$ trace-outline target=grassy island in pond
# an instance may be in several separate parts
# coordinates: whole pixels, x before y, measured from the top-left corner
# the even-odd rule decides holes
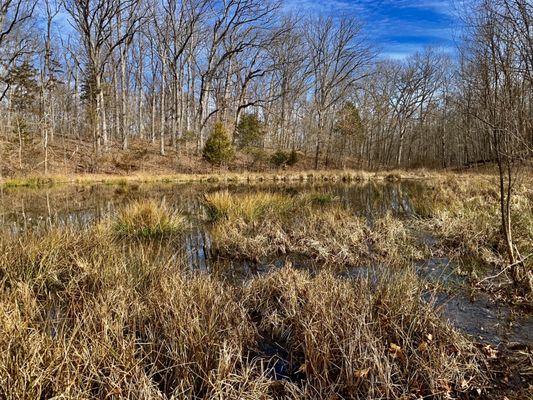
[[[418,180],[331,181],[231,183],[221,182],[190,184],[128,182],[112,185],[59,186],[45,189],[7,188],[0,197],[4,220],[0,244],[0,397],[7,399],[62,398],[212,399],[437,398],[526,398],[530,390],[527,377],[531,367],[531,294],[509,283],[504,245],[499,234],[494,176],[441,174]],[[513,208],[516,215],[515,244],[521,255],[531,251],[533,228],[531,177],[516,185]],[[503,313],[494,321],[486,320],[483,313],[497,306]],[[531,257],[523,265],[531,272]]]

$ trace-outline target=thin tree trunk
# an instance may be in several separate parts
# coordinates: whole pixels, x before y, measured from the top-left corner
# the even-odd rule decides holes
[[[163,56],[162,65],[161,83],[160,106],[160,154],[165,156],[165,61]]]

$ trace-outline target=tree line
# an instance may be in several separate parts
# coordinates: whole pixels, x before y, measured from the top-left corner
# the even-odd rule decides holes
[[[496,161],[509,171],[533,153],[532,101],[533,41],[531,33],[533,5],[527,0],[478,0],[461,10],[464,27],[456,56],[429,47],[403,60],[385,60],[371,44],[361,21],[354,17],[294,16],[278,0],[2,0],[0,7],[0,107],[3,141],[18,142],[22,163],[22,143],[30,137],[44,149],[43,169],[47,172],[49,144],[62,139],[92,143],[94,160],[112,148],[128,149],[132,140],[156,143],[162,156],[170,149],[191,149],[200,155],[213,132],[220,143],[252,152],[266,149],[305,153],[314,160],[315,168],[353,166],[370,169],[420,167],[444,168]]]

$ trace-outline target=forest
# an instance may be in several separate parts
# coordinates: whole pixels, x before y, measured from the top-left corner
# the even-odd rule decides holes
[[[0,0],[0,400],[71,399],[200,400],[259,400],[456,399],[521,400],[533,398],[533,8],[530,0],[303,0]],[[393,53],[379,30],[391,30],[391,20],[398,38],[416,39],[415,49],[404,39],[399,52]],[[428,43],[436,31],[454,34],[454,48]],[[388,18],[373,18],[368,7],[378,7]]]
[[[4,176],[30,171],[47,174],[52,152],[66,171],[96,172],[103,154],[129,148],[135,141],[142,150],[182,159],[190,155],[200,156],[217,123],[221,124],[222,144],[265,164],[276,151],[306,155],[312,168],[352,167],[370,169],[426,167],[433,168],[462,167],[496,160],[500,155],[521,161],[530,157],[533,141],[531,88],[532,76],[531,4],[524,0],[481,1],[458,8],[463,25],[456,55],[429,47],[400,60],[383,58],[365,33],[364,22],[352,16],[296,16],[284,10],[283,2],[255,0],[40,0],[10,0],[2,2],[0,48],[2,62],[0,99],[4,159]],[[217,161],[230,165],[234,150]]]

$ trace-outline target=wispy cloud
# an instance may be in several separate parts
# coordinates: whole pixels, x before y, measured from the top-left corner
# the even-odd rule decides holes
[[[382,56],[393,58],[404,58],[428,45],[453,50],[454,33],[457,29],[458,23],[456,12],[459,3],[463,3],[472,0],[286,0],[286,9],[290,12],[333,16],[348,15],[356,16],[363,21],[367,35],[371,40],[381,51]]]

